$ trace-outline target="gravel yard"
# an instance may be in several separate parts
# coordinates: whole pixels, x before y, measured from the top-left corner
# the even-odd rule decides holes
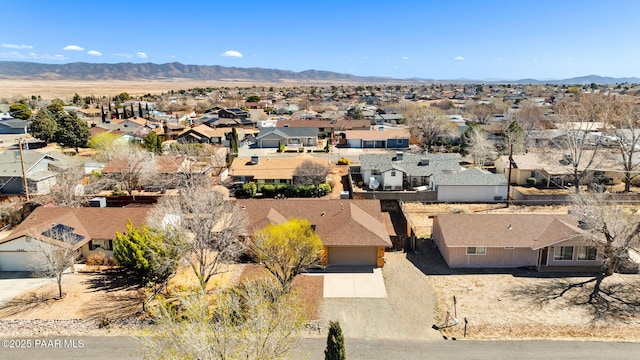
[[[434,297],[425,276],[406,259],[406,254],[401,252],[386,253],[386,264],[382,271],[385,281],[388,298],[382,298],[322,299],[321,314],[323,325],[332,320],[338,320],[341,325],[345,338],[376,339],[403,339],[426,340],[439,339],[440,335],[431,328],[433,320]],[[326,337],[326,328],[321,335]]]

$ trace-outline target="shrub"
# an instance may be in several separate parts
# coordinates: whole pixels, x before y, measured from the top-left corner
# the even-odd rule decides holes
[[[115,266],[118,264],[113,257],[107,257],[105,253],[101,251],[96,251],[98,252],[93,252],[88,255],[86,261],[86,265],[91,266]]]
[[[533,177],[528,177],[530,178],[526,178],[526,182],[528,186],[535,186],[537,182],[537,179]]]
[[[346,158],[342,157],[344,158],[340,158],[337,163],[339,165],[350,165],[350,159]]]
[[[331,187],[328,183],[324,183],[319,185],[319,196],[324,196],[330,193],[332,188]]]
[[[255,183],[254,182],[250,182],[243,185],[243,190],[246,195],[252,197],[256,195],[257,191],[257,187]]]

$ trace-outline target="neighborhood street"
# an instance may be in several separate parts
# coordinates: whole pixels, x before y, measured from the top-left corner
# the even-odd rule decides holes
[[[351,360],[390,359],[399,360],[408,359],[445,359],[449,360],[488,359],[498,360],[516,358],[520,360],[553,358],[560,360],[607,359],[626,360],[637,359],[640,352],[640,343],[568,341],[458,341],[376,340],[346,339],[347,358]],[[60,347],[55,347],[55,343],[45,341],[41,338],[21,338],[25,340],[39,341],[39,345],[48,347],[16,349],[0,348],[0,358],[8,360],[39,359],[61,360],[76,359],[120,359],[125,360],[143,358],[135,338],[126,336],[103,336],[99,337],[60,337]],[[303,339],[301,347],[294,352],[292,358],[299,359],[319,360],[324,358],[325,338]],[[66,338],[68,347],[64,347]]]

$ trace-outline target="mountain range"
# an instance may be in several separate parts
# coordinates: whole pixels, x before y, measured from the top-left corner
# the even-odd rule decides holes
[[[623,78],[616,78],[593,75],[557,80],[522,79],[518,80],[481,80],[463,79],[441,80],[413,78],[409,79],[396,79],[388,77],[366,77],[328,71],[310,70],[299,72],[275,69],[226,67],[217,65],[187,65],[176,62],[163,64],[147,63],[89,63],[79,62],[63,64],[49,64],[29,62],[0,61],[0,79],[84,80],[159,80],[182,79],[228,81],[282,82],[291,81],[332,81],[378,83],[501,83],[524,84],[553,84],[576,85],[592,84],[640,83],[640,79],[635,77]]]

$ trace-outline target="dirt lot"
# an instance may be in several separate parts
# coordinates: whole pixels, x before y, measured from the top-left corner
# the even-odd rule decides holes
[[[447,312],[457,317],[460,323],[445,330],[445,335],[460,338],[464,337],[464,318],[468,319],[467,338],[478,339],[517,339],[540,338],[566,339],[571,338],[594,339],[611,339],[633,341],[640,341],[640,278],[636,275],[615,275],[605,279],[602,284],[603,290],[611,292],[612,296],[605,296],[606,300],[590,304],[588,300],[594,283],[594,276],[573,274],[573,276],[524,270],[455,270],[449,269],[435,247],[426,241],[420,243],[418,253],[409,255],[410,260],[425,273],[436,297],[438,325],[443,325]],[[457,303],[454,307],[454,295]]]

